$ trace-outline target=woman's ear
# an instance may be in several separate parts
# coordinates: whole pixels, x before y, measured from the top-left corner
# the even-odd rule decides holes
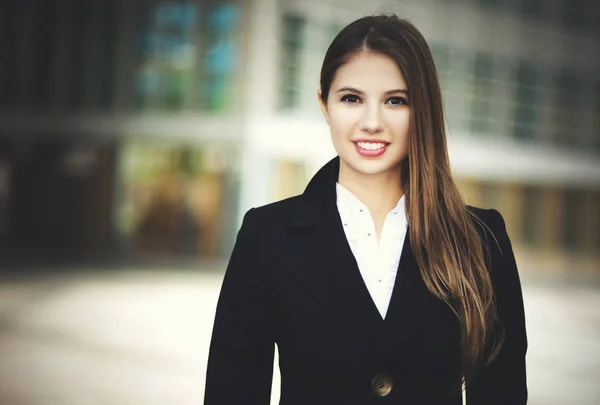
[[[328,112],[328,110],[326,102],[323,101],[322,96],[322,92],[320,86],[317,91],[318,100],[323,114],[327,122],[331,121],[330,120]]]

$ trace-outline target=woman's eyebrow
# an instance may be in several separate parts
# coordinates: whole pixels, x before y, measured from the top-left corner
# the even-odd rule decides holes
[[[362,95],[364,94],[364,92],[355,88],[349,87],[342,87],[342,88],[336,91],[336,93],[338,93],[346,91]],[[389,90],[384,93],[387,95],[399,93],[408,94],[408,90],[406,89],[392,89],[394,90]]]

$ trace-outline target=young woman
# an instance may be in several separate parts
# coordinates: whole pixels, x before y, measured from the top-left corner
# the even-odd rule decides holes
[[[225,276],[217,308],[207,371],[205,405],[269,404],[275,343],[279,350],[281,378],[281,405],[461,404],[463,384],[468,405],[525,404],[527,400],[525,361],[527,344],[521,286],[511,245],[501,213],[465,205],[453,180],[448,157],[440,89],[432,56],[424,38],[412,24],[393,15],[363,17],[344,28],[329,46],[322,68],[318,97],[338,155],[315,175],[302,195],[247,211]]]

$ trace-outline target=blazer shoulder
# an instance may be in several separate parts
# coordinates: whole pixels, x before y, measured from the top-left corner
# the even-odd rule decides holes
[[[481,238],[487,249],[493,255],[495,251],[502,257],[507,254],[512,255],[512,246],[507,231],[505,221],[501,213],[497,210],[492,208],[488,209],[467,205],[467,209],[469,212],[476,228],[479,233]]]
[[[488,209],[467,205],[467,209],[478,230],[491,234],[496,237],[500,237],[506,235],[506,227],[504,219],[501,213],[497,210],[492,208]]]
[[[253,226],[261,227],[263,230],[265,226],[269,228],[277,227],[279,225],[287,225],[291,218],[302,195],[297,195],[285,199],[249,209],[245,215],[244,219],[244,223],[249,223]]]

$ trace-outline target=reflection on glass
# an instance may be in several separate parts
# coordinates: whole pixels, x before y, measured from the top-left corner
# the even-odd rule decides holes
[[[132,245],[133,253],[191,254],[207,258],[219,257],[227,248],[224,244],[228,236],[224,234],[235,220],[229,211],[231,195],[230,185],[232,174],[228,168],[228,160],[232,147],[220,148],[209,145],[199,146],[157,143],[145,141],[130,141],[121,152],[120,176],[123,186],[122,199],[118,208],[117,227],[120,233]]]
[[[160,3],[153,6],[149,12],[149,16],[143,29],[140,47],[142,62],[139,68],[136,84],[136,92],[140,106],[148,108],[157,108],[178,109],[184,106],[189,97],[190,81],[195,63],[196,46],[194,38],[194,31],[197,24],[198,8],[197,4],[177,3]]]
[[[136,83],[136,90],[139,106],[143,108],[176,110],[199,107],[211,110],[221,110],[227,108],[229,100],[228,94],[236,62],[235,57],[236,51],[235,34],[239,17],[237,5],[221,3],[206,8],[200,3],[178,2],[165,2],[153,5],[148,11],[148,16],[141,34],[140,50],[142,58],[137,72]]]
[[[202,82],[202,96],[205,100],[204,107],[209,110],[218,111],[225,109],[229,101],[228,97],[231,80],[236,63],[235,28],[239,19],[237,7],[232,4],[219,4],[209,11],[207,18],[207,31],[206,36],[208,44],[204,60],[204,76]]]

